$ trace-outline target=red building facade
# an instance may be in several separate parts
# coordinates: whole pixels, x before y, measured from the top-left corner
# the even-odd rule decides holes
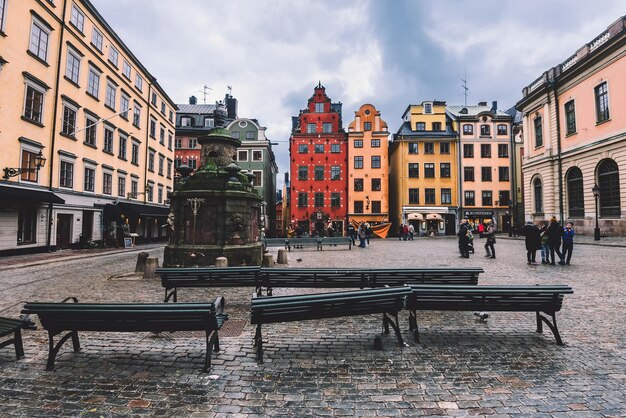
[[[315,87],[313,96],[308,100],[307,108],[300,111],[299,116],[292,118],[292,134],[290,139],[291,207],[290,227],[295,230],[300,230],[303,234],[318,235],[326,234],[328,223],[332,222],[335,237],[345,235],[347,208],[347,137],[342,125],[341,103],[332,103],[330,98],[326,95],[325,88],[320,84]]]

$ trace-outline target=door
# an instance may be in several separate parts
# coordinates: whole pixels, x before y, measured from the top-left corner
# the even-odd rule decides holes
[[[93,227],[94,211],[82,211],[82,220],[81,241],[86,242],[92,240],[93,236]]]
[[[56,241],[57,247],[61,249],[65,249],[69,248],[71,241],[71,230],[73,215],[69,214],[57,214],[57,220]]]

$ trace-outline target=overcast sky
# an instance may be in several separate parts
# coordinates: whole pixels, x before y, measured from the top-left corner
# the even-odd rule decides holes
[[[562,62],[626,13],[623,1],[608,0],[510,1],[498,0],[471,1],[463,0],[413,1],[407,0],[91,0],[98,10],[176,103],[187,103],[191,94],[203,102],[202,87],[210,87],[207,104],[223,99],[229,85],[239,102],[238,117],[256,118],[265,127],[268,138],[280,144],[274,147],[279,167],[279,184],[288,168],[288,143],[292,118],[303,108],[320,80],[333,102],[342,102],[344,129],[353,120],[355,111],[365,102],[375,105],[393,133],[399,128],[402,113],[408,105],[436,99],[452,104],[464,104],[461,82],[467,70],[468,104],[498,101],[498,109],[507,110],[521,98],[521,90],[549,68]]]

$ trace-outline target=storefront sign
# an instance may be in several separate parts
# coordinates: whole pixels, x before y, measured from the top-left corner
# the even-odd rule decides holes
[[[493,217],[493,211],[487,211],[478,210],[474,211],[464,211],[464,217],[467,218],[489,218]]]

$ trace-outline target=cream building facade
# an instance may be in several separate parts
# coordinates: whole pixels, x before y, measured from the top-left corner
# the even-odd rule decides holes
[[[0,184],[0,252],[49,250],[96,242],[112,245],[121,245],[124,237],[149,240],[165,238],[167,231],[163,226],[168,212],[167,194],[173,187],[173,149],[175,104],[150,73],[88,0],[0,0],[0,142],[2,149],[0,164],[4,175]],[[41,166],[41,157],[45,158],[45,165]]]

